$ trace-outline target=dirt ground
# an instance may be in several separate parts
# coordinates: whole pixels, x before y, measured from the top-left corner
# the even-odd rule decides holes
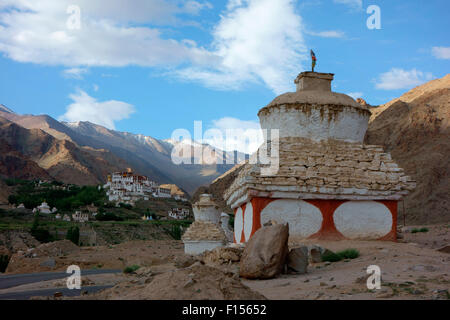
[[[427,226],[429,232],[411,233],[412,229],[424,226],[414,226],[403,228],[399,242],[354,241],[304,241],[296,243],[291,239],[290,248],[302,245],[316,244],[334,251],[353,248],[360,252],[359,258],[331,263],[323,262],[309,265],[307,273],[302,275],[284,274],[272,280],[250,280],[240,279],[237,275],[237,264],[209,265],[199,266],[198,262],[193,266],[185,268],[176,265],[176,258],[183,255],[183,245],[181,241],[168,240],[134,241],[112,246],[80,248],[63,256],[54,257],[56,264],[54,268],[43,267],[33,260],[42,261],[50,257],[27,258],[22,257],[7,268],[12,273],[18,273],[57,270],[65,270],[66,265],[77,264],[86,269],[96,267],[108,269],[120,269],[135,264],[142,267],[132,275],[118,274],[88,276],[83,285],[116,285],[115,287],[93,295],[82,296],[83,299],[205,299],[213,297],[217,299],[241,298],[256,299],[265,297],[269,299],[339,299],[343,300],[366,299],[450,299],[450,253],[437,250],[449,244],[450,232],[450,224]],[[368,290],[366,283],[368,275],[366,271],[369,265],[376,265],[380,267],[382,276],[382,287],[378,290]],[[38,283],[9,289],[17,291],[56,287],[63,280]]]
[[[316,244],[334,251],[355,248],[360,252],[360,257],[349,261],[342,261],[331,263],[321,263],[313,264],[308,267],[308,273],[303,275],[282,275],[275,279],[269,280],[242,280],[245,285],[271,299],[338,299],[342,300],[365,299],[450,299],[450,254],[436,251],[450,243],[450,225],[445,223],[440,225],[427,226],[428,232],[410,233],[414,229],[419,229],[423,226],[408,226],[400,233],[403,237],[398,243],[390,242],[358,241],[304,241],[300,244]],[[382,286],[380,290],[368,290],[367,285],[367,267],[371,265],[377,265],[381,268]],[[295,247],[301,243],[290,243],[290,247]]]
[[[74,250],[67,250],[65,241],[60,241],[49,244],[64,250],[52,250],[53,254],[44,255],[40,254],[40,247],[23,252],[19,252],[13,255],[6,271],[6,274],[13,274],[52,271],[65,271],[69,265],[77,265],[82,269],[123,269],[128,266],[136,265],[143,266],[151,266],[169,263],[178,255],[184,253],[184,248],[181,241],[169,240],[159,240],[145,241],[135,240],[116,245],[89,247],[81,247]],[[37,253],[33,258],[33,252]]]

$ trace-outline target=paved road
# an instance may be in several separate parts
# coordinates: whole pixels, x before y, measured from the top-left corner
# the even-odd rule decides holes
[[[55,292],[59,292],[63,294],[63,296],[68,297],[79,296],[83,292],[90,292],[88,293],[94,292],[112,287],[112,285],[107,285],[105,286],[91,286],[83,287],[79,290],[76,289],[70,290],[66,288],[61,288],[45,289],[10,293],[0,294],[0,300],[27,300],[34,296],[53,296]]]
[[[40,273],[23,274],[7,275],[0,275],[0,289],[5,289],[21,285],[45,281],[65,278],[71,275],[65,272],[42,272]],[[81,270],[81,276],[114,273],[119,273],[123,271],[119,270],[99,269],[94,269],[92,270]]]

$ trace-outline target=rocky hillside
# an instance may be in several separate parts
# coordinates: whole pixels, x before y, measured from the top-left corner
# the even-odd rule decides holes
[[[0,117],[0,148],[9,152],[3,152],[0,161],[0,175],[25,179],[39,178],[48,179],[55,179],[62,182],[84,185],[104,183],[109,172],[113,171],[124,170],[129,164],[105,150],[97,150],[86,147],[81,147],[68,140],[60,140],[39,129],[27,129],[17,124]]]
[[[450,74],[441,79],[431,81],[406,93],[399,98],[392,101],[373,110],[365,143],[383,145],[386,150],[390,152],[394,160],[411,176],[417,181],[417,188],[404,200],[408,222],[429,223],[450,221],[450,213],[448,209],[450,204],[450,160]],[[402,219],[402,206],[400,206],[400,218]]]
[[[22,179],[33,179],[37,178],[46,179],[51,179],[50,175],[30,158],[15,149],[4,139],[0,139],[0,177],[6,177]]]
[[[8,198],[10,194],[10,191],[7,185],[0,179],[0,205],[4,204],[8,204]]]

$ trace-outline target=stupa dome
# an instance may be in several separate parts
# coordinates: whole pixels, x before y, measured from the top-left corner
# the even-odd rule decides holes
[[[317,141],[333,139],[349,142],[362,142],[366,133],[371,112],[365,107],[360,105],[354,99],[347,95],[331,91],[331,85],[334,75],[330,73],[302,72],[295,80],[297,91],[283,94],[277,97],[270,103],[258,112],[262,129],[278,129],[280,138],[294,137],[311,139]]]

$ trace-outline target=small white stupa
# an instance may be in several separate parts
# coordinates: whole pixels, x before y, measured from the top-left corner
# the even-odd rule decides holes
[[[226,236],[220,225],[220,219],[221,213],[218,206],[212,199],[211,194],[202,194],[198,202],[193,205],[193,208],[195,220],[184,234],[182,238],[185,248],[185,254],[200,254],[208,250],[225,245],[227,241]]]
[[[51,210],[48,204],[44,201],[41,205],[36,208],[40,213],[49,214],[51,213]]]

